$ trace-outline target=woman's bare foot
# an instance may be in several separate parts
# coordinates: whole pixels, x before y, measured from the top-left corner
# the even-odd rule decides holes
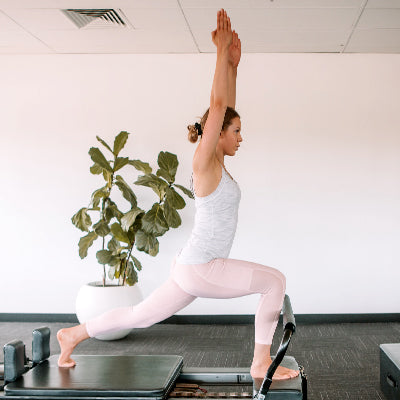
[[[257,381],[264,378],[272,361],[270,354],[271,345],[262,344],[255,342],[253,362],[251,368],[250,372],[253,379]],[[284,380],[293,378],[299,375],[299,371],[294,370],[290,369],[280,366],[279,365],[273,376],[272,380]]]
[[[267,362],[262,364],[253,364],[251,367],[250,374],[254,380],[264,379],[269,367],[273,360]],[[299,375],[299,371],[294,370],[290,369],[280,366],[279,365],[273,376],[272,380],[274,381],[290,379],[295,377]]]
[[[90,337],[87,333],[85,324],[62,329],[57,332],[57,338],[61,349],[61,353],[58,362],[58,366],[63,367],[72,367],[76,365],[75,361],[70,357],[75,347],[82,341]]]

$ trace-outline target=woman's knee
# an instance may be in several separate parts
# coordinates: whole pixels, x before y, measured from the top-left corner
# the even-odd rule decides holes
[[[269,267],[265,269],[258,269],[253,272],[250,290],[255,291],[266,294],[272,291],[284,294],[286,289],[286,278],[284,274],[280,271],[274,268]]]
[[[274,269],[274,277],[275,275],[277,289],[282,291],[283,295],[285,293],[286,289],[286,278],[284,274],[280,271],[278,269]]]
[[[280,271],[276,269],[275,270],[276,278],[279,280],[285,292],[286,286],[286,278],[284,274]]]

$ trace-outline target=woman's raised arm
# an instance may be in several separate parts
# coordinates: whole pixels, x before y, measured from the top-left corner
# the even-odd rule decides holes
[[[208,169],[211,160],[215,155],[215,151],[219,138],[226,110],[228,106],[228,81],[229,47],[232,42],[232,33],[230,20],[225,11],[221,9],[217,16],[217,59],[216,66],[212,88],[209,114],[203,130],[202,138],[198,147],[196,154],[196,169],[199,171]]]
[[[228,106],[235,109],[236,101],[236,88],[237,68],[239,64],[241,56],[241,41],[236,31],[232,29],[232,36],[233,40],[229,48],[228,78]],[[217,46],[217,28],[211,32],[212,38],[213,43]],[[211,104],[213,101],[213,94],[211,94]]]

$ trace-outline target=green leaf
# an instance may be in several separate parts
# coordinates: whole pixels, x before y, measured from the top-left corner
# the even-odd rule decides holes
[[[114,276],[117,280],[120,276],[122,268],[123,270],[122,264],[123,266],[123,262],[121,259],[119,264],[115,266],[115,271]]]
[[[123,231],[121,226],[120,224],[116,222],[111,227],[111,231],[116,240],[129,244],[130,244],[130,242],[127,234]]]
[[[162,169],[158,169],[156,175],[163,178],[168,182],[171,183],[173,182],[173,178],[171,176],[167,171]]]
[[[182,209],[184,208],[186,204],[184,200],[172,187],[168,187],[166,190],[166,198],[169,202],[170,206],[176,209]]]
[[[136,271],[133,267],[133,263],[130,261],[128,264],[126,278],[126,283],[128,286],[132,286],[136,283],[138,282],[138,276]]]
[[[138,215],[143,214],[144,214],[144,211],[139,208],[135,208],[126,213],[121,219],[121,224],[122,228],[124,231],[128,231],[129,229],[134,223]]]
[[[96,163],[94,163],[93,166],[90,167],[90,172],[95,175],[98,175],[102,173],[103,169]]]
[[[123,262],[121,261],[123,260],[119,260],[119,263],[117,265],[113,266],[114,270],[114,278],[117,278],[118,279],[120,275],[121,268],[122,268],[121,266]]]
[[[131,254],[131,259],[132,259],[137,270],[140,271],[142,270],[142,266],[139,260],[133,256]]]
[[[113,171],[111,166],[102,153],[99,149],[95,147],[91,147],[89,151],[89,155],[91,156],[91,159],[101,167],[106,170],[112,173]]]
[[[98,252],[97,250],[96,257],[97,259],[100,264],[108,264],[112,256],[112,252],[108,250],[99,250]]]
[[[127,233],[130,243],[133,243],[135,240],[135,236],[136,232],[132,230],[132,228],[128,230]]]
[[[154,246],[150,248],[148,254],[151,256],[155,257],[159,252],[159,243],[157,239],[156,238],[156,242]]]
[[[129,158],[127,157],[117,157],[114,163],[114,172],[117,171],[123,167],[128,164],[129,160]]]
[[[114,141],[113,154],[117,157],[119,153],[123,148],[125,145],[128,138],[129,133],[125,131],[121,131],[116,137]]]
[[[79,229],[82,231],[89,231],[89,227],[93,224],[92,223],[90,216],[86,213],[88,209],[84,207],[80,209],[77,213],[72,216],[71,220],[73,224],[74,225]]]
[[[160,200],[164,197],[166,189],[168,186],[167,182],[166,182],[155,175],[153,174],[149,174],[147,175],[143,175],[138,177],[137,181],[133,183],[138,185],[145,186],[152,188],[155,193],[159,196]]]
[[[159,248],[159,243],[157,239],[152,235],[142,230],[139,230],[136,235],[136,239],[135,243],[138,250],[143,251],[150,255],[154,256],[158,254]]]
[[[168,183],[153,174],[146,174],[148,175],[143,175],[138,177],[137,181],[134,183],[136,184],[149,187],[156,186],[161,188],[165,188],[168,187]]]
[[[79,255],[81,259],[85,258],[87,255],[88,249],[98,237],[98,235],[93,231],[87,235],[81,238],[78,245],[79,247]]]
[[[154,203],[152,209],[147,212],[142,219],[142,227],[144,231],[155,236],[162,236],[169,228],[168,224],[165,218],[162,207],[159,203]]]
[[[112,180],[113,174],[110,172],[104,169],[103,170],[103,177],[104,179],[107,183],[106,187],[110,189],[112,186]]]
[[[171,206],[168,200],[164,202],[163,207],[165,218],[169,226],[173,228],[176,228],[180,226],[182,222],[180,217],[177,211],[172,207]]]
[[[108,270],[108,278],[111,280],[113,280],[115,277],[116,268],[114,267],[110,267]]]
[[[114,237],[108,242],[107,247],[108,249],[114,253],[116,253],[120,247],[120,244]]]
[[[107,220],[108,224],[111,220],[113,217],[117,218],[119,222],[120,221],[124,214],[118,209],[116,204],[113,201],[109,200],[108,199],[107,205],[104,210],[106,222]]]
[[[101,188],[96,190],[92,193],[91,198],[91,203],[93,207],[98,207],[100,202],[100,199],[103,198],[108,197],[109,193],[109,191],[104,187]]]
[[[119,265],[121,261],[120,257],[113,255],[112,255],[108,263],[111,267],[115,267]]]
[[[109,145],[102,139],[98,136],[96,136],[96,139],[105,147],[111,152],[112,152],[112,151]]]
[[[119,284],[122,285],[124,284],[124,279],[126,279],[126,275],[125,277],[126,272],[125,272],[127,267],[127,263],[125,261],[121,261],[121,263],[119,267]]]
[[[111,231],[106,221],[102,220],[99,221],[99,222],[92,226],[94,230],[98,236],[103,237],[107,236],[110,232]]]
[[[150,174],[152,173],[152,169],[149,164],[150,163],[143,162],[139,160],[129,160],[129,164],[133,166],[138,170],[143,172],[146,174]]]
[[[142,225],[142,219],[145,214],[139,214],[136,218],[135,222],[134,223],[131,227],[130,229],[136,232],[140,229],[141,229]]]
[[[137,206],[137,201],[136,196],[133,191],[120,175],[116,175],[116,181],[115,183],[120,190],[123,196],[126,200],[130,202],[132,208],[136,208]]]
[[[187,195],[189,198],[194,199],[193,193],[188,189],[181,185],[175,184],[174,185],[174,186],[179,188],[179,189],[183,191],[183,193]]]
[[[158,164],[161,170],[167,171],[167,175],[171,177],[171,181],[169,178],[168,181],[170,182],[174,182],[175,178],[175,177],[179,163],[176,155],[168,152],[162,152],[162,150],[159,154],[158,159]]]

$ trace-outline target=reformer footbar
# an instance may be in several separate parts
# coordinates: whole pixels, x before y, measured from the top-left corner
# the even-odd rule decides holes
[[[10,342],[4,347],[5,355],[5,372],[6,382],[4,393],[0,393],[0,398],[13,400],[22,399],[43,400],[47,399],[96,400],[100,399],[119,400],[125,399],[150,400],[162,400],[170,397],[191,398],[248,398],[274,400],[307,399],[307,381],[303,370],[293,357],[285,356],[292,334],[295,332],[296,326],[289,297],[285,296],[283,308],[283,318],[284,332],[280,347],[264,379],[259,382],[253,382],[248,368],[212,368],[184,367],[182,357],[177,355],[140,355],[122,356],[92,355],[76,355],[74,358],[78,364],[72,368],[61,368],[57,366],[58,354],[48,358],[50,353],[49,345],[50,333],[49,329],[44,327],[34,331],[32,346],[33,359],[27,363],[24,344],[19,341]],[[272,376],[279,365],[300,370],[299,376],[288,380],[272,382]],[[213,385],[213,390],[200,389],[199,385]],[[238,387],[234,392],[225,390],[226,385]],[[215,384],[219,386],[217,392],[214,388]]]

